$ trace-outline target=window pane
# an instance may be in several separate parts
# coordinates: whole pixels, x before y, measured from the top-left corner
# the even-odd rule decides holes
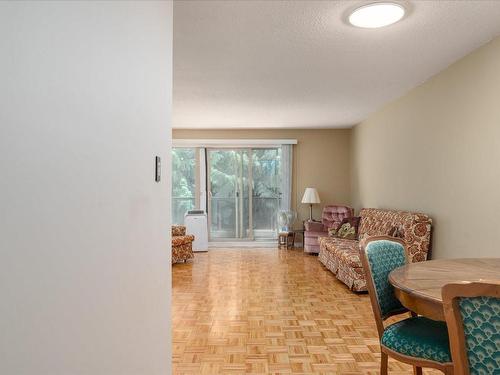
[[[184,222],[184,215],[187,211],[195,208],[196,180],[196,156],[195,158],[196,149],[192,148],[172,148],[172,223],[181,224]]]

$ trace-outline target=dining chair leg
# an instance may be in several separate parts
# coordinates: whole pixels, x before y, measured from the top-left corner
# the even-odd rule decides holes
[[[417,366],[413,366],[413,369],[414,375],[422,375],[422,368]]]
[[[381,353],[381,365],[380,374],[383,375],[387,375],[388,373],[388,356],[386,353],[382,352]]]

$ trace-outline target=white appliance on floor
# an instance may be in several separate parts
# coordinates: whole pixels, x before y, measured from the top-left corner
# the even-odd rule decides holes
[[[208,230],[207,217],[206,213],[202,210],[193,210],[187,212],[184,217],[184,224],[186,227],[186,233],[194,235],[195,239],[192,245],[193,247],[193,251],[196,252],[208,251]]]

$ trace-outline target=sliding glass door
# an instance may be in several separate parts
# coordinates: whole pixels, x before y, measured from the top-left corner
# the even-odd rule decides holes
[[[208,149],[208,193],[210,232],[210,236],[211,240],[225,239],[252,239],[250,210],[251,210],[250,188],[251,174],[249,149]]]
[[[245,148],[243,149],[208,149],[207,157],[208,171],[208,183],[210,235],[211,240],[236,240],[271,239],[276,237],[276,219],[281,200],[281,175],[280,164],[281,148],[257,149]]]
[[[172,223],[183,224],[185,214],[188,210],[197,209],[207,210],[209,225],[209,236],[212,241],[259,240],[268,240],[275,239],[277,235],[277,213],[286,203],[290,193],[288,186],[290,178],[286,179],[290,172],[290,162],[286,160],[287,152],[283,147],[207,148],[177,147],[172,150]]]

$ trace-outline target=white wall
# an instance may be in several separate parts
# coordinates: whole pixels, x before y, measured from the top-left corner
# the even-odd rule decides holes
[[[169,175],[172,48],[172,4],[168,2],[96,2],[56,1],[48,2],[0,2],[0,365],[0,373],[8,375],[91,375],[170,374],[171,341],[170,330]],[[163,179],[160,184],[153,181],[154,155],[163,156]]]

